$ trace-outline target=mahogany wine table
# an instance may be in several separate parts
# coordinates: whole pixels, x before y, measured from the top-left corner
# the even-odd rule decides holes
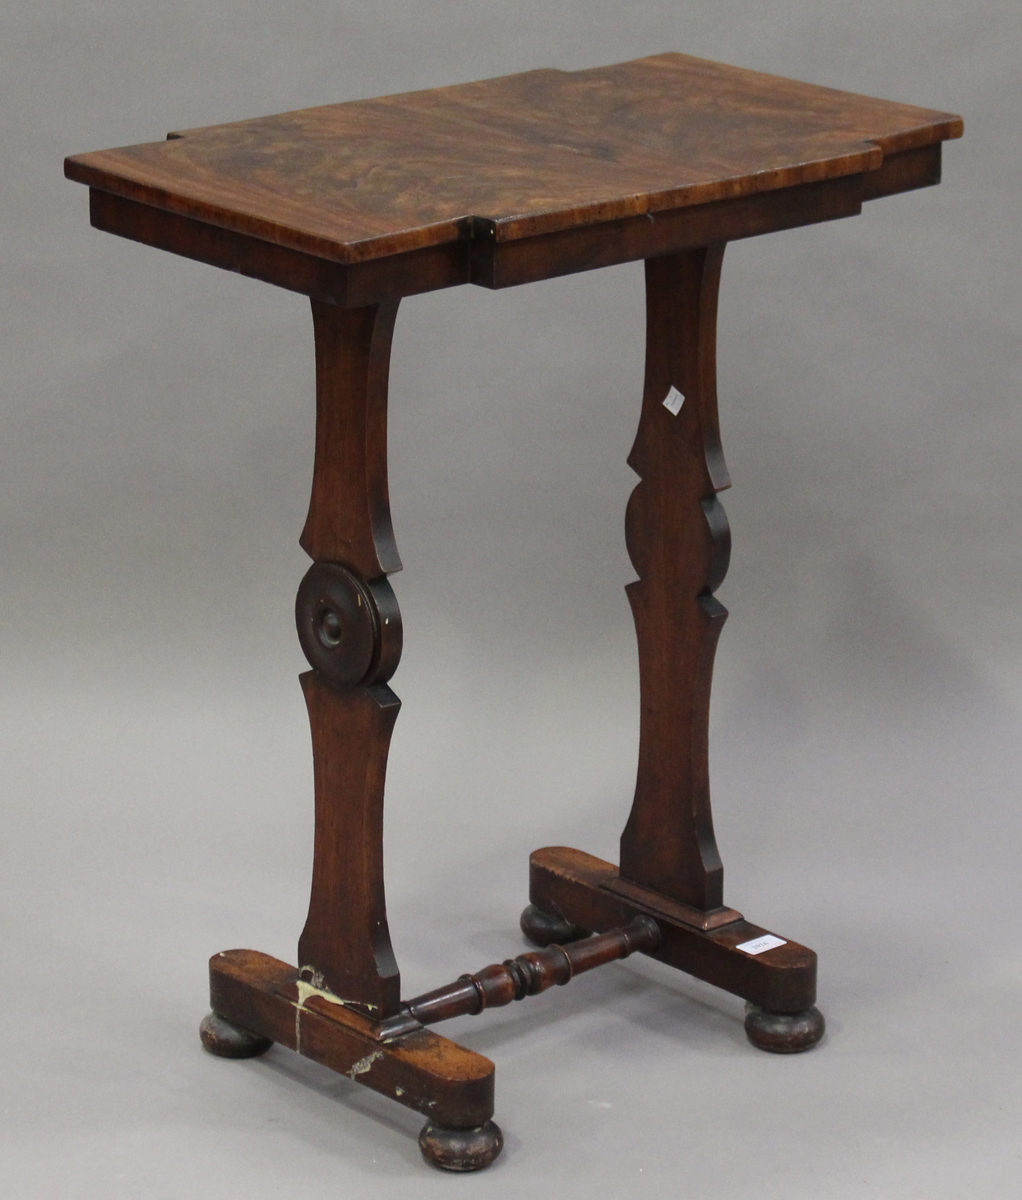
[[[208,1051],[227,1057],[255,1056],[279,1042],[427,1116],[419,1144],[429,1162],[453,1170],[475,1170],[495,1160],[503,1141],[493,1118],[494,1064],[430,1030],[430,1024],[538,993],[595,966],[641,951],[748,1000],[748,1038],[761,1049],[793,1053],[817,1044],[825,1027],[815,1003],[816,954],[757,926],[724,904],[708,786],[707,729],[713,656],[726,611],[713,596],[727,569],[731,535],[718,493],[730,485],[719,441],[715,386],[715,321],[722,257],[727,241],[858,214],[864,201],[939,182],[942,141],[962,134],[959,117],[774,77],[673,53],[587,71],[548,70],[169,134],[165,141],[70,157],[65,174],[89,186],[94,227],[309,295],[316,345],[317,425],[311,504],[301,543],[313,561],[296,597],[298,634],[312,669],[301,677],[313,733],[316,829],[310,907],[294,967],[250,949],[222,952],[211,959],[211,1007],[200,1034]],[[467,283],[502,288],[638,259],[645,260],[647,327],[645,385],[631,464],[640,479],[627,507],[625,539],[638,579],[627,587],[637,631],[642,701],[637,786],[616,866],[574,848],[546,848],[533,853],[523,932],[541,948],[409,1001],[403,1000],[385,912],[382,853],[384,775],[399,700],[388,685],[402,653],[401,617],[388,576],[401,568],[389,516],[386,453],[388,362],[400,298]]]

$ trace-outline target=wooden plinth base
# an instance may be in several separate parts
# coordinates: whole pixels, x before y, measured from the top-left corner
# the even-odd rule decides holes
[[[419,1143],[428,1160],[447,1170],[474,1170],[488,1165],[499,1155],[503,1138],[491,1120],[494,1108],[494,1064],[424,1027],[390,1037],[387,1024],[366,1017],[328,993],[300,980],[296,968],[254,950],[231,950],[210,959],[211,1016],[203,1024],[203,1043],[211,1053],[232,1057],[260,1054],[275,1041],[423,1114],[428,1120]],[[649,955],[742,997],[755,1006],[747,1021],[750,1040],[764,1049],[788,1053],[810,1048],[823,1036],[823,1019],[815,1009],[816,954],[791,940],[757,954],[738,948],[768,933],[728,908],[706,914],[620,879],[617,867],[580,851],[561,847],[538,850],[531,855],[528,935],[545,937],[556,925],[572,932],[608,933],[643,917],[653,917],[660,935]]]
[[[802,1014],[813,1008],[816,992],[816,953],[789,940],[782,945],[754,956],[736,947],[769,933],[730,910],[718,910],[731,919],[713,928],[698,928],[705,920],[689,922],[686,906],[630,884],[622,886],[617,866],[577,850],[561,847],[536,850],[530,857],[530,902],[540,910],[592,933],[622,925],[642,914],[653,917],[661,930],[661,941],[651,956],[743,998],[769,1013]]]
[[[490,1060],[424,1028],[391,1043],[381,1041],[380,1025],[300,982],[296,968],[253,950],[232,950],[215,955],[210,961],[211,1007],[218,1016],[252,1034],[275,1041],[426,1116],[432,1126],[447,1130],[479,1130],[489,1123],[494,1111],[494,1065]]]

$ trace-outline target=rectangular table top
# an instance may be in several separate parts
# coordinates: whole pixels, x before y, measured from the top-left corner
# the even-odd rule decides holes
[[[492,243],[504,243],[879,171],[886,158],[934,146],[963,132],[960,117],[775,77],[672,52],[607,67],[570,72],[546,69],[479,82],[315,108],[171,134],[168,140],[68,157],[65,173],[99,191],[335,264],[360,264],[473,238],[481,228]]]

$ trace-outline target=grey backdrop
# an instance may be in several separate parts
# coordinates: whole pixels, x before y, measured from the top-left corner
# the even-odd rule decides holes
[[[0,800],[2,811],[2,1196],[81,1198],[523,1196],[1005,1198],[1020,1189],[1022,825],[1022,619],[1019,217],[1022,12],[1016,0],[746,0],[458,2],[5,0],[2,17],[2,347],[0,425]],[[478,1178],[442,1177],[419,1162],[416,1116],[278,1049],[257,1063],[231,1064],[202,1055],[197,1039],[211,952],[247,945],[292,960],[307,897],[311,844],[311,765],[291,602],[307,561],[297,545],[311,478],[313,372],[310,316],[303,298],[91,231],[85,189],[60,179],[64,154],[160,138],[168,130],[528,69],[601,65],[669,49],[965,114],[966,139],[946,146],[943,186],[871,204],[860,218],[732,245],[725,258],[720,341],[721,421],[735,487],[724,498],[735,536],[712,716],[712,772],[728,899],[756,921],[817,948],[828,1035],[820,1049],[789,1061],[747,1047],[737,1000],[646,960],[624,963],[450,1033],[495,1060],[505,1156]],[[631,797],[637,734],[637,685],[622,528],[642,371],[642,266],[634,264],[503,293],[468,288],[407,300],[398,318],[392,379],[392,501],[405,572],[394,579],[407,629],[386,816],[390,922],[408,995],[517,952],[529,849],[565,842],[612,859]]]

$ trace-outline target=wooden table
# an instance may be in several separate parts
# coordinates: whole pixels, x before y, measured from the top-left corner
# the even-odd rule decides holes
[[[493,1064],[426,1028],[438,1020],[523,998],[637,949],[749,1000],[746,1030],[754,1045],[788,1053],[816,1045],[825,1026],[815,1004],[816,956],[810,949],[768,933],[725,905],[710,810],[706,735],[714,649],[727,612],[713,596],[728,567],[731,535],[718,495],[730,482],[720,447],[715,388],[715,321],[722,257],[726,241],[857,214],[865,201],[939,182],[942,141],[962,134],[959,117],[768,76],[675,53],[575,73],[549,70],[173,133],[165,141],[70,157],[65,174],[89,186],[93,226],[310,296],[316,342],[317,430],[311,504],[301,543],[314,562],[297,592],[297,631],[312,670],[301,677],[313,733],[316,825],[311,902],[294,967],[255,951],[230,950],[210,960],[212,1008],[200,1031],[207,1050],[226,1057],[254,1056],[278,1041],[428,1116],[419,1142],[429,1162],[455,1171],[485,1167],[501,1152],[501,1133],[493,1121]],[[638,433],[629,461],[640,479],[627,508],[625,539],[638,579],[627,586],[637,631],[642,696],[638,780],[617,866],[567,847],[535,851],[523,931],[540,949],[404,1002],[386,923],[382,859],[383,777],[399,701],[388,685],[401,655],[401,616],[388,577],[400,568],[388,507],[386,440],[388,363],[398,302],[405,296],[467,283],[500,288],[644,258],[647,324],[645,383]]]

